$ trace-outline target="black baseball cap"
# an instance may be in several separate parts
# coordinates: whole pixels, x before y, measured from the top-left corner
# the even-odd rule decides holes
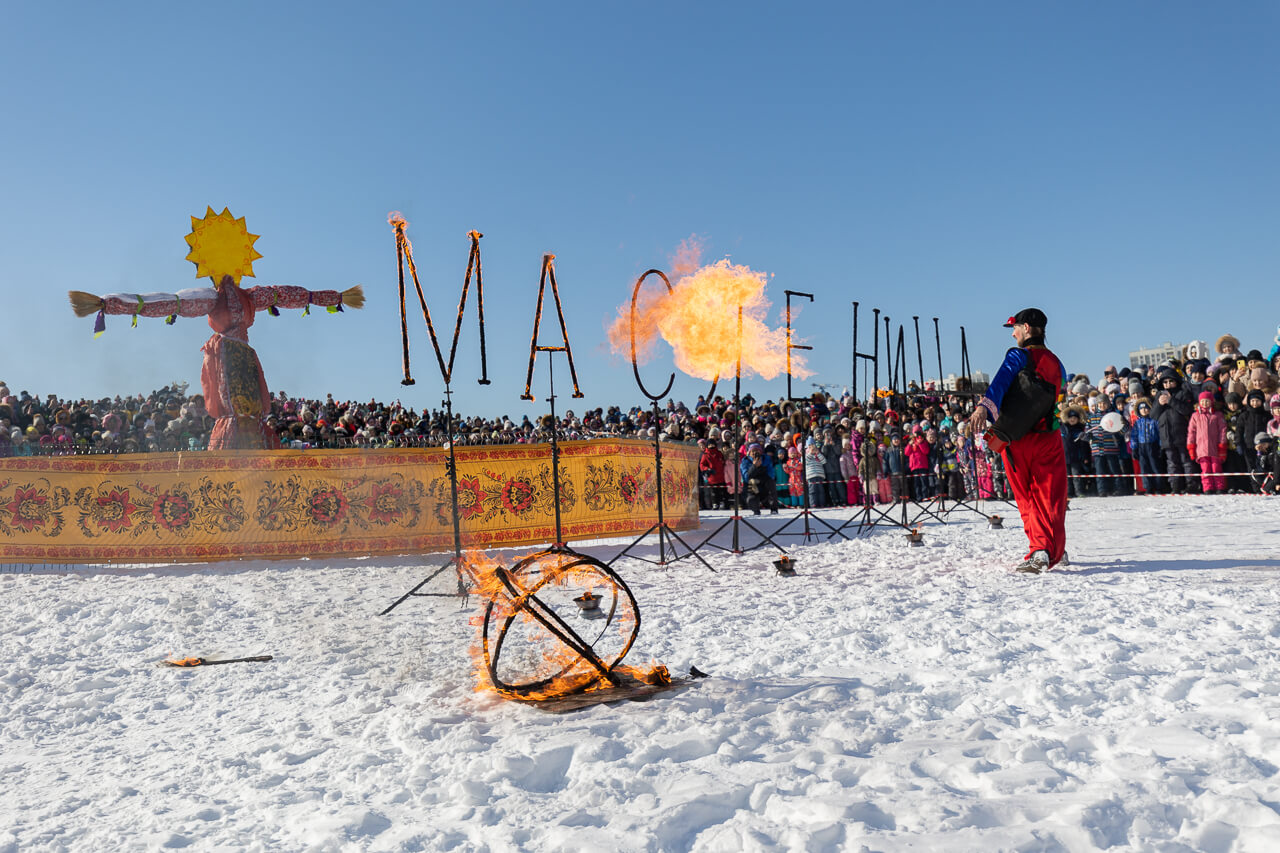
[[[1037,308],[1028,308],[1020,311],[1008,319],[1003,327],[1009,328],[1019,324],[1026,324],[1034,328],[1045,328],[1047,324],[1047,318],[1043,311]]]

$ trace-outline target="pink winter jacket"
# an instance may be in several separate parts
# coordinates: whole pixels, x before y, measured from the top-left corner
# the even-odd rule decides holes
[[[1189,450],[1195,459],[1206,458],[1225,458],[1225,451],[1219,449],[1226,444],[1226,423],[1221,413],[1215,411],[1205,412],[1197,408],[1192,414],[1189,421],[1187,444]]]
[[[905,452],[910,470],[920,470],[929,468],[929,458],[930,446],[925,439],[917,437],[907,445]]]

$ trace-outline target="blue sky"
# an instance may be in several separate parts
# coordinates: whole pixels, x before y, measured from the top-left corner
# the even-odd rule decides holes
[[[1095,374],[1136,347],[1230,333],[1265,352],[1277,330],[1280,208],[1280,7],[1273,3],[947,3],[345,4],[9,4],[0,36],[0,108],[8,121],[0,142],[0,274],[6,306],[0,374],[14,389],[83,397],[147,391],[179,378],[198,386],[204,320],[109,322],[101,339],[67,307],[66,290],[160,292],[201,285],[185,255],[190,216],[227,206],[260,236],[254,283],[337,288],[363,283],[369,301],[362,313],[260,316],[250,334],[273,392],[439,405],[443,390],[420,314],[410,305],[415,387],[402,389],[394,243],[386,212],[404,211],[433,314],[447,337],[467,260],[467,230],[482,230],[491,386],[480,388],[474,304],[464,327],[455,374],[459,410],[488,415],[542,411],[547,365],[539,359],[533,406],[521,403],[540,258],[553,251],[585,400],[562,399],[560,409],[641,402],[628,363],[608,353],[603,329],[645,268],[665,267],[681,239],[702,234],[707,262],[723,257],[768,273],[777,326],[786,288],[816,294],[795,324],[813,348],[814,382],[849,384],[850,301],[905,321],[922,316],[926,373],[933,373],[932,316],[941,317],[945,371],[958,370],[959,326],[966,326],[973,367],[993,371],[1009,341],[1002,319],[1031,304],[1049,313],[1049,341],[1071,370]],[[667,351],[645,370],[648,385],[661,387],[672,362]],[[673,394],[691,403],[706,383],[680,376]],[[782,379],[743,384],[760,398],[785,393]],[[544,315],[544,341],[555,335],[554,314]]]

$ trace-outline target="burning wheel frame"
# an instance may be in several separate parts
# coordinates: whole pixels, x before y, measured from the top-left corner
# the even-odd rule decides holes
[[[498,569],[498,575],[507,594],[491,596],[484,611],[482,635],[483,660],[492,684],[500,693],[522,698],[534,698],[546,692],[557,680],[570,679],[565,689],[555,690],[556,696],[580,692],[599,686],[619,684],[614,670],[628,652],[639,634],[640,618],[637,601],[623,580],[605,564],[595,558],[564,549],[553,548],[528,555],[508,569]],[[541,630],[572,653],[557,670],[549,673],[521,673],[509,663],[523,651],[514,644],[520,639],[533,642],[531,634],[518,639],[512,631]],[[578,589],[601,588],[599,615],[591,623],[600,627],[587,638],[556,611],[556,605],[563,606],[566,593]],[[611,629],[619,634],[620,648],[604,642]]]

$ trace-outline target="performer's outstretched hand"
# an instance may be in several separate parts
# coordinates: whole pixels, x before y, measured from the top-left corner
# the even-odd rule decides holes
[[[970,415],[969,420],[975,435],[981,434],[986,428],[988,421],[988,413],[984,406],[977,406],[974,412]]]

